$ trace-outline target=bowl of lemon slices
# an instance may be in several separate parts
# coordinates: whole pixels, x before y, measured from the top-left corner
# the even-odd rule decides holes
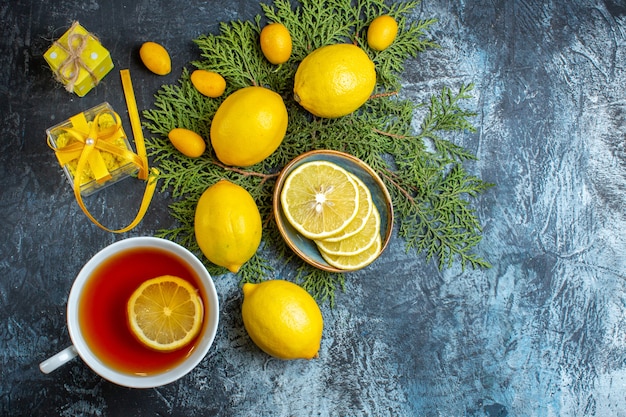
[[[385,249],[391,237],[394,219],[391,197],[382,180],[369,165],[352,155],[335,150],[314,150],[298,156],[285,166],[278,176],[273,197],[273,209],[278,229],[288,246],[302,259],[317,268],[331,272],[346,272],[362,269],[376,260]]]

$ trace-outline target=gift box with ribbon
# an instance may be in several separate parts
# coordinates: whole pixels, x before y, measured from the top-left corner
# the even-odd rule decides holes
[[[77,22],[74,22],[70,28],[47,50],[44,56],[58,81],[65,85],[67,91],[73,92],[82,97],[101,81],[104,76],[113,68],[113,63],[108,50],[104,48],[98,39]]]
[[[129,69],[122,69],[120,74],[137,153],[132,151],[119,116],[107,102],[78,114],[46,131],[48,144],[53,150],[71,185],[77,202],[87,217],[95,224],[103,230],[115,233],[127,232],[139,224],[146,212],[156,189],[159,173],[156,168],[149,168],[147,154]],[[88,195],[135,173],[138,179],[145,181],[146,185],[139,209],[134,219],[126,226],[119,228],[109,228],[98,221],[84,204],[82,196]]]
[[[120,118],[108,103],[104,103],[78,114],[59,124],[47,129],[48,141],[73,188],[76,182],[83,196],[88,196],[102,188],[112,184],[136,173],[142,163],[132,149],[121,124]],[[85,151],[89,151],[89,155],[84,155]]]

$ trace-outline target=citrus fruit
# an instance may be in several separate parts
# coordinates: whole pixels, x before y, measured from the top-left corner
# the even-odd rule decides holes
[[[127,315],[130,330],[137,339],[147,347],[161,351],[169,351],[178,349],[188,344],[199,334],[202,324],[204,311],[201,299],[193,285],[184,279],[174,276],[166,275],[147,280],[140,285],[132,294],[127,304]]]
[[[168,137],[175,148],[183,154],[189,157],[194,158],[201,156],[204,152],[206,148],[206,144],[203,138],[195,132],[184,128],[174,128],[168,133]]]
[[[281,203],[285,216],[291,225],[304,236],[310,239],[319,239],[340,233],[357,216],[359,205],[359,193],[357,185],[351,175],[346,170],[335,164],[327,161],[319,160],[304,163],[297,167],[287,176],[280,195]]]
[[[225,164],[237,166],[250,166],[262,161],[276,150],[281,143],[286,132],[288,120],[288,112],[280,95],[264,87],[252,86],[240,89],[226,98],[219,107],[214,115],[210,130],[211,143],[218,159]]]
[[[193,86],[202,94],[208,97],[215,98],[220,96],[224,93],[226,86],[226,81],[220,74],[210,71],[199,69],[193,71],[190,77]]]
[[[292,49],[292,40],[288,29],[283,25],[279,23],[272,23],[265,26],[260,33],[260,44],[263,54],[270,63],[277,65],[285,63],[291,55]]]
[[[357,214],[353,220],[344,228],[338,233],[329,237],[322,239],[327,242],[336,242],[350,237],[360,232],[365,226],[371,214],[373,206],[374,206],[369,188],[355,175],[350,173],[350,174],[357,185],[358,191],[359,206]]]
[[[194,228],[196,240],[201,250],[208,260],[217,265],[225,267],[233,273],[237,273],[241,266],[254,255],[260,244],[262,233],[262,226],[261,217],[256,203],[251,195],[242,187],[227,180],[221,180],[205,190],[199,200],[195,211]]]
[[[259,348],[268,354],[281,359],[310,359],[317,356],[321,342],[323,327],[323,318],[318,305],[311,295],[297,284],[283,280],[268,280],[257,284],[245,283],[242,288],[244,297],[242,307],[242,316],[245,329],[252,340]]]
[[[398,25],[395,19],[388,15],[380,15],[371,22],[367,32],[367,41],[369,46],[374,50],[381,51],[385,49],[391,45],[395,39],[398,31]]]
[[[144,42],[139,51],[140,57],[145,66],[152,72],[158,75],[165,75],[171,73],[171,61],[168,51],[161,45],[154,42]]]
[[[304,58],[296,70],[294,82],[294,98],[300,105],[313,114],[320,117],[331,118],[340,117],[351,113],[365,103],[372,93],[376,84],[376,73],[374,64],[363,50],[357,46],[350,44],[333,44],[316,49]]]
[[[377,236],[380,238],[380,215],[375,206],[367,220],[363,229],[357,233],[351,236],[338,241],[330,242],[323,239],[315,241],[319,249],[325,253],[331,255],[339,255],[346,256],[359,254],[370,247]]]
[[[356,270],[365,267],[375,260],[378,256],[382,247],[382,239],[378,233],[376,238],[369,247],[368,247],[363,251],[355,255],[335,255],[327,253],[320,249],[321,254],[328,264],[342,270]]]

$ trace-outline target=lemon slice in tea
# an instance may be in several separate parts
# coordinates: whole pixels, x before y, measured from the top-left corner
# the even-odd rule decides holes
[[[304,236],[310,239],[319,239],[340,233],[357,216],[359,205],[359,193],[357,185],[349,172],[337,165],[331,162],[319,160],[305,163],[297,167],[286,179],[280,197],[283,210],[286,217],[292,226]]]
[[[378,256],[382,247],[382,240],[379,233],[373,243],[365,250],[355,255],[334,255],[326,253],[320,249],[320,253],[327,263],[339,269],[346,270],[355,270],[363,268],[373,262]]]
[[[166,275],[144,281],[132,294],[127,305],[127,313],[130,330],[137,339],[146,346],[155,350],[164,351],[171,351],[183,347],[192,341],[200,331],[203,319],[203,307],[201,299],[196,290],[188,281],[174,276]]]
[[[373,243],[377,236],[380,238],[380,214],[374,206],[367,220],[363,229],[356,234],[339,241],[334,242],[330,242],[323,239],[317,240],[315,242],[320,250],[330,255],[356,255],[368,249]]]

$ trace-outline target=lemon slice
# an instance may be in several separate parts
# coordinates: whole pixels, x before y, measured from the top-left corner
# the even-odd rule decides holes
[[[292,282],[283,280],[267,280],[257,284],[249,283],[244,284],[242,288],[244,297],[241,312],[245,329],[252,340],[259,348],[268,354],[278,358],[287,360],[296,359],[312,359],[318,355],[323,331],[323,317],[320,309],[316,301],[304,288]]]
[[[319,249],[330,255],[356,255],[368,249],[373,243],[377,236],[380,237],[380,214],[374,206],[370,215],[366,220],[365,226],[360,232],[345,239],[335,242],[330,242],[323,239],[315,241]]]
[[[342,270],[356,270],[367,266],[377,258],[380,252],[382,245],[382,240],[379,233],[376,238],[370,246],[358,254],[354,255],[334,255],[326,253],[320,249],[321,254],[328,264]]]
[[[362,231],[366,224],[371,214],[373,205],[374,206],[369,188],[354,174],[350,173],[357,186],[359,194],[359,208],[356,216],[342,231],[335,235],[322,239],[326,242],[337,242],[352,236]]]
[[[188,281],[178,277],[167,275],[145,281],[135,290],[128,301],[127,308],[129,326],[131,331],[141,343],[150,348],[161,351],[171,351],[185,346],[197,336],[201,328],[203,317],[203,307],[201,299],[196,290]]]
[[[321,160],[304,163],[291,172],[285,182],[280,197],[283,210],[286,217],[292,226],[304,236],[310,239],[318,239],[331,236],[340,233],[357,216],[359,204],[359,193],[357,185],[348,171],[333,163]]]

